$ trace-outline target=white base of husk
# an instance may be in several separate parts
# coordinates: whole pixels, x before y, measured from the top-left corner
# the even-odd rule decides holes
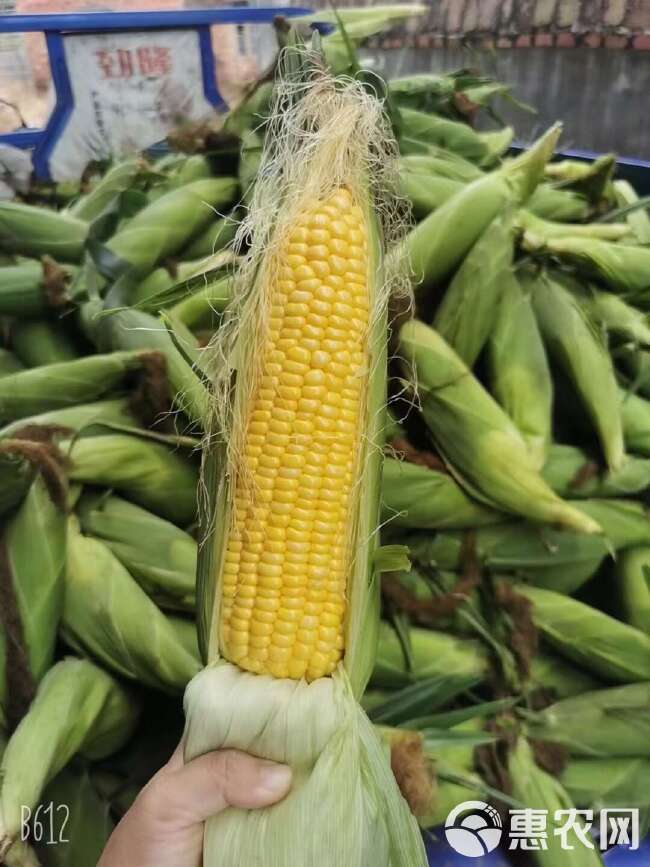
[[[293,788],[284,800],[273,807],[252,811],[230,808],[206,822],[204,845],[204,867],[380,867],[423,867],[427,862],[418,826],[401,795],[391,771],[388,753],[351,692],[346,674],[341,666],[334,676],[309,683],[250,674],[222,661],[205,669],[190,682],[185,695],[186,724],[185,753],[187,761],[214,749],[235,748],[293,767]]]

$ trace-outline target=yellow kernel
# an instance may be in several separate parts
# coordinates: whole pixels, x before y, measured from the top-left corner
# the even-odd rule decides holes
[[[329,316],[332,310],[332,303],[314,297],[310,303],[310,309],[313,314],[325,318]]]
[[[315,274],[319,279],[323,279],[327,278],[330,274],[330,270],[329,265],[326,260],[319,260],[313,259],[310,263],[313,270]]]

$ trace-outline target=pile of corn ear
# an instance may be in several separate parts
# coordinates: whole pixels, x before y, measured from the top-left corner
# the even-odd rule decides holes
[[[502,808],[639,808],[644,831],[650,818],[650,522],[646,504],[650,472],[650,216],[609,155],[591,163],[555,160],[559,125],[514,157],[509,126],[479,132],[472,123],[509,89],[488,78],[465,72],[394,79],[381,95],[399,148],[399,184],[413,223],[389,258],[408,257],[414,306],[395,304],[388,346],[388,397],[381,490],[381,622],[372,678],[361,702],[390,754],[395,779],[422,829],[436,828],[462,800],[487,800]],[[36,186],[21,199],[0,206],[0,864],[93,867],[115,824],[181,737],[184,723],[180,696],[207,659],[195,623],[205,617],[195,580],[201,539],[198,491],[202,440],[210,419],[210,377],[202,356],[227,316],[234,272],[246,247],[232,242],[254,193],[273,85],[265,80],[224,119],[219,133],[193,143],[193,153],[172,150],[162,157],[136,157],[88,170],[81,185]],[[50,803],[70,806],[70,841],[53,846],[21,838],[22,809]],[[386,23],[369,14],[348,20],[346,41],[337,30],[321,42],[334,73],[362,74],[351,46]],[[539,867],[558,865],[558,838],[549,835],[549,849],[532,853]],[[582,848],[571,856],[579,867],[602,863],[597,852]]]

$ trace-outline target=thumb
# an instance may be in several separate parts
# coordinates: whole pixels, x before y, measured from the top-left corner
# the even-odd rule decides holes
[[[230,806],[253,809],[271,805],[282,799],[288,792],[291,784],[292,772],[288,766],[270,762],[236,750],[222,750],[208,753],[164,774],[165,797],[167,809],[188,825],[201,822]]]

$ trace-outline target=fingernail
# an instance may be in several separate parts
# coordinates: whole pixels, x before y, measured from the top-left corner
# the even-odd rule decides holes
[[[260,767],[259,788],[270,794],[281,794],[287,791],[291,782],[292,774],[290,767],[272,762],[266,762]]]

